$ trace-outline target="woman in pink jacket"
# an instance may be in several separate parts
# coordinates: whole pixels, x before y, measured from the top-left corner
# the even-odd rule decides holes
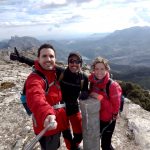
[[[119,110],[120,105],[120,101],[122,92],[121,88],[117,82],[111,79],[110,80],[109,72],[110,68],[106,59],[99,57],[97,57],[94,61],[92,65],[93,72],[92,73],[89,77],[90,85],[90,95],[95,98],[101,101],[101,108],[99,113],[100,115],[100,126],[101,144],[102,150],[113,150],[111,143],[112,134],[113,134],[115,128],[116,120]],[[109,91],[109,96],[106,91],[106,86],[108,83],[109,82],[110,82]]]

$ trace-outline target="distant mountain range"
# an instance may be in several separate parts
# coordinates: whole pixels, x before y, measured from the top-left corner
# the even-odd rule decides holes
[[[16,36],[7,41],[1,41],[0,44],[0,49],[17,47],[17,48],[21,50],[25,50],[39,47],[42,43],[46,42],[48,43],[52,43],[56,49],[59,55],[57,57],[58,59],[67,60],[65,59],[70,51],[79,51],[82,55],[91,60],[92,59],[98,56],[102,56],[107,58],[113,63],[125,65],[144,66],[150,66],[150,60],[149,62],[150,54],[150,27],[133,27],[126,29],[122,30],[118,30],[112,33],[108,34],[93,34],[84,39],[59,40],[54,40],[40,41],[32,37],[20,37]]]
[[[65,40],[55,40],[49,39],[46,41],[40,41],[35,38],[31,37],[19,37],[17,36],[13,37],[9,40],[1,41],[0,44],[0,49],[12,49],[16,47],[20,50],[25,50],[36,49],[43,43],[51,43],[55,47],[57,54],[57,60],[66,62],[68,54],[73,51],[78,51],[84,58],[86,63],[91,63],[91,60],[98,56],[102,56],[108,59],[111,63],[111,67],[115,77],[123,80],[127,80],[140,83],[143,86],[150,89],[150,27],[133,27],[125,29],[116,31],[112,33],[108,34],[109,33],[103,34],[93,34],[85,38]]]
[[[150,54],[150,27],[133,27],[128,29],[120,30],[116,31],[104,37],[96,38],[93,34],[93,41],[91,35],[89,38],[78,41],[74,41],[74,42],[68,44],[69,49],[72,50],[77,49],[83,55],[91,59],[92,59],[98,56],[102,56],[107,58],[112,62],[118,64],[128,65],[143,66],[150,66],[150,60],[149,62]]]
[[[38,40],[32,37],[24,36],[25,37],[12,36],[10,40],[1,41],[0,44],[0,49],[11,49],[15,47],[19,48],[17,49],[26,50],[34,48],[32,47],[38,48],[41,44],[42,43]]]

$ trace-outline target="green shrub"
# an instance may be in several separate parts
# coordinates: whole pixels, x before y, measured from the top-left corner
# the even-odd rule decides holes
[[[121,86],[123,91],[123,95],[129,99],[134,103],[139,105],[143,108],[148,111],[150,111],[150,96],[149,91],[147,91],[143,89],[142,90],[142,86],[141,88],[140,85],[129,82],[119,82],[120,86]]]

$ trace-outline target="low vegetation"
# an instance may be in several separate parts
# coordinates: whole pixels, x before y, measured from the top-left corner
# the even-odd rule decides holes
[[[11,82],[9,82],[5,81],[7,82],[2,82],[0,85],[0,91],[4,90],[5,89],[11,88],[15,86],[15,83]]]
[[[120,82],[120,84],[123,90],[123,95],[132,101],[136,104],[140,105],[143,108],[148,111],[150,111],[150,92],[148,90],[144,90],[140,85],[130,82]]]

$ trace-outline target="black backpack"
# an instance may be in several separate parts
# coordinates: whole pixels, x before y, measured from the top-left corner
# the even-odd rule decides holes
[[[100,89],[95,86],[95,88],[97,91],[101,91],[105,92],[109,100],[110,96],[109,98],[109,89],[112,82],[114,82],[113,79],[110,78],[107,83],[106,86],[106,88]],[[124,103],[125,97],[122,95],[121,94],[120,101],[120,105],[119,112],[122,112],[123,110]],[[98,84],[98,83],[97,82],[97,84]],[[94,86],[94,85],[93,84],[93,86]]]
[[[105,89],[108,99],[109,97],[109,90],[110,86],[113,81],[114,80],[110,78],[106,85],[106,91]],[[122,112],[123,110],[125,98],[122,93],[120,101],[120,105],[119,112]],[[104,90],[104,89],[103,88],[103,90]]]

